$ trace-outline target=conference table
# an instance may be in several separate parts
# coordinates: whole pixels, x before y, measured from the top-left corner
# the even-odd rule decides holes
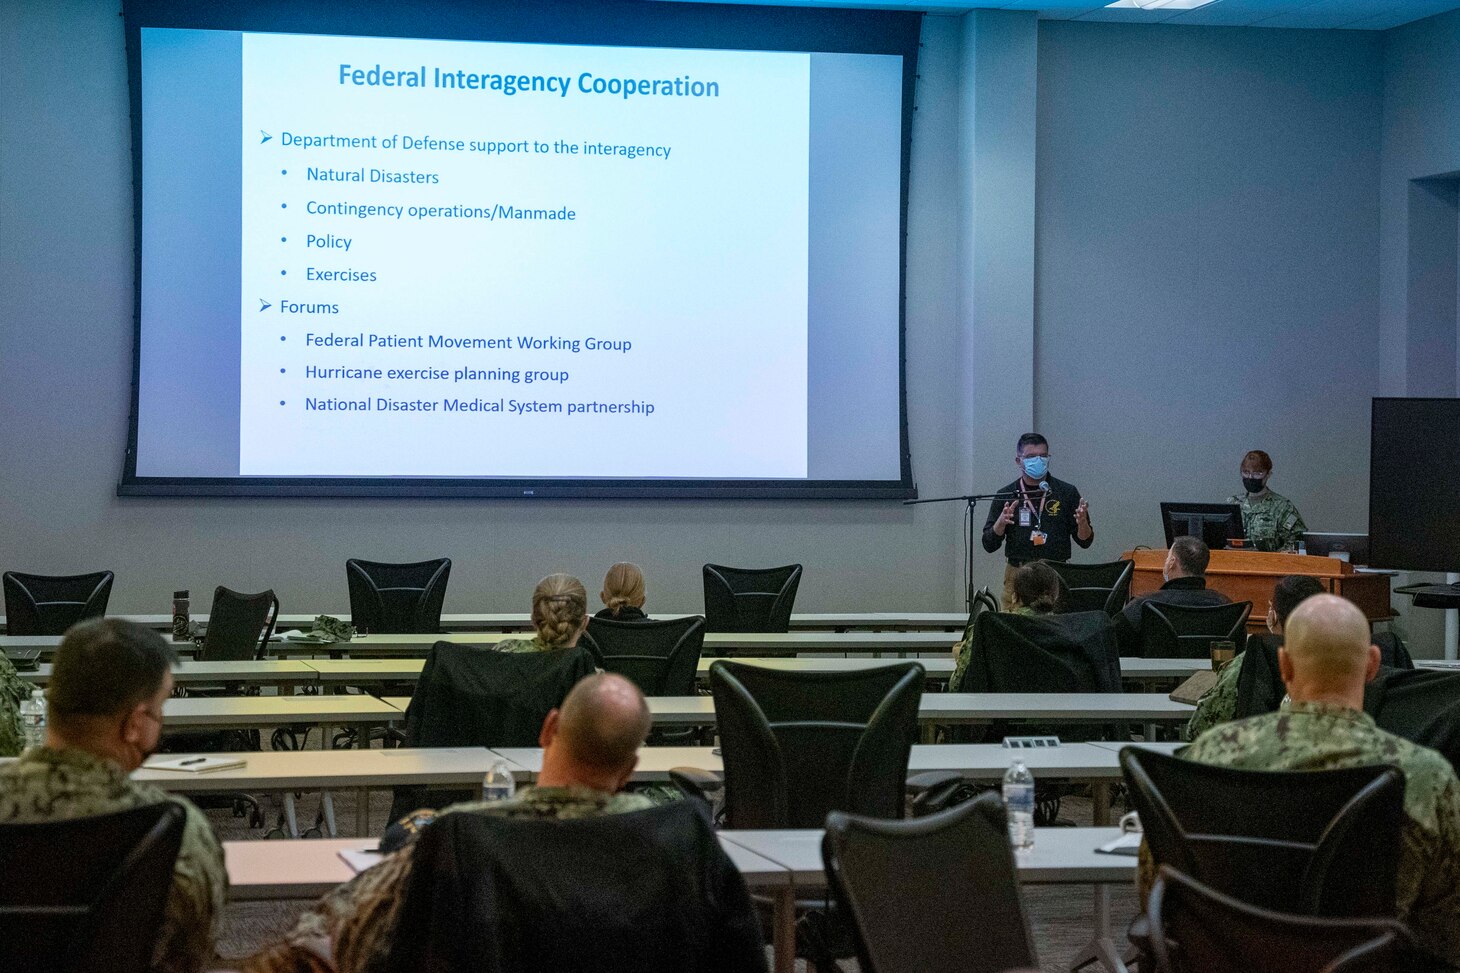
[[[313,900],[353,878],[356,872],[339,853],[371,853],[377,846],[376,840],[355,838],[297,842],[231,841],[223,843],[231,901]],[[821,831],[721,831],[718,836],[722,848],[741,873],[751,891],[772,898],[774,971],[789,973],[795,969],[795,903],[799,894],[826,887],[820,855]],[[1038,828],[1033,847],[1014,856],[1019,881],[1032,885],[1092,885],[1100,889],[1133,882],[1137,861],[1134,857],[1099,854],[1095,849],[1119,836],[1118,828]],[[1104,916],[1097,914],[1097,935],[1109,939],[1108,910]]]
[[[175,684],[183,687],[234,684],[250,687],[277,686],[282,694],[296,691],[300,687],[316,686],[337,690],[345,687],[417,681],[424,666],[423,658],[316,659],[316,658],[216,662],[180,661],[173,670]],[[710,667],[719,660],[788,672],[842,673],[867,670],[904,661],[915,661],[924,667],[931,682],[947,681],[956,667],[951,657],[924,657],[911,660],[811,656],[807,657],[746,657],[702,658],[697,665],[697,680],[706,683]],[[1122,679],[1134,682],[1181,680],[1210,668],[1204,659],[1159,659],[1125,658],[1121,660]],[[53,665],[44,662],[35,669],[19,672],[20,679],[34,685],[45,685],[50,679]],[[1418,668],[1460,672],[1460,663],[1441,660],[1415,660]]]
[[[938,631],[839,632],[821,631],[801,631],[785,633],[708,633],[704,639],[705,653],[762,653],[774,655],[794,655],[798,653],[850,653],[889,652],[900,654],[936,653],[947,654],[958,636]],[[500,633],[454,632],[433,634],[359,635],[348,641],[323,643],[312,641],[277,639],[270,642],[267,651],[273,657],[327,656],[332,657],[425,657],[436,642],[443,641],[490,647],[506,637]],[[49,658],[59,646],[62,636],[4,636],[0,636],[0,652],[39,650],[43,658]],[[174,646],[181,655],[194,655],[199,649],[193,642],[174,642]]]
[[[854,630],[931,630],[961,633],[968,620],[968,611],[947,612],[833,612],[792,614],[789,628],[796,630],[849,631]],[[501,613],[443,613],[440,618],[440,627],[447,632],[515,633],[529,631],[533,626],[528,612]],[[329,615],[348,623],[352,619],[349,612],[280,613],[276,623],[276,630],[309,629],[318,615]],[[172,631],[172,614],[114,614],[106,616],[134,622],[159,631]],[[654,612],[652,618],[662,620],[690,616],[699,612]],[[189,615],[191,621],[206,626],[209,616],[206,612]],[[0,632],[7,632],[5,616],[0,615]]]
[[[1033,720],[1057,723],[1096,723],[1129,722],[1147,724],[1187,722],[1196,708],[1192,705],[1173,701],[1163,693],[1046,693],[930,693],[921,698],[918,718],[922,722],[951,724],[974,723],[1008,720]],[[709,726],[717,722],[713,698],[708,696],[666,696],[647,699],[654,724],[660,726]],[[403,712],[410,702],[410,697],[384,697],[383,702]]]
[[[493,759],[505,759],[519,784],[532,784],[541,772],[544,752],[539,748],[421,748],[276,751],[253,751],[205,756],[240,759],[243,766],[198,774],[160,768],[157,764],[193,756],[176,752],[153,756],[132,778],[183,795],[245,792],[286,794],[286,811],[295,792],[356,791],[356,833],[370,834],[367,793],[397,786],[476,788]],[[936,744],[912,746],[908,770],[909,775],[935,771],[955,773],[966,779],[998,783],[1014,758],[1022,760],[1037,779],[1059,779],[1092,788],[1093,820],[1098,827],[1110,824],[1110,787],[1121,778],[1118,743],[1065,743],[1057,747],[1013,750],[998,744]],[[725,767],[717,747],[642,747],[631,780],[641,783],[666,783],[671,769],[686,767],[720,775]],[[1180,745],[1157,745],[1168,753]],[[297,828],[290,819],[290,834],[297,837]]]
[[[164,702],[164,726],[167,731],[183,730],[268,729],[302,724],[323,727],[326,744],[330,742],[330,729],[336,726],[358,727],[360,741],[367,740],[369,730],[404,718],[403,709],[381,699],[366,695],[278,695],[272,696],[174,697]]]
[[[704,653],[764,653],[769,654],[879,652],[909,653],[934,652],[948,653],[956,640],[947,633],[934,631],[846,632],[803,631],[784,633],[707,633],[704,638]],[[486,637],[481,633],[440,633],[436,634],[362,635],[345,642],[323,644],[285,640],[270,644],[269,651],[278,656],[321,655],[360,657],[400,657],[425,656],[437,641],[490,646],[501,640],[494,636]]]

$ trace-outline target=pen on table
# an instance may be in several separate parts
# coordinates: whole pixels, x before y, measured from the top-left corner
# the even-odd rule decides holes
[[[203,757],[194,758],[183,760],[179,762],[179,766],[187,766],[200,763],[205,762],[207,758]]]

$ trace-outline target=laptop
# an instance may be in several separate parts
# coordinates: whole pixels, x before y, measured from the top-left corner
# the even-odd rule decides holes
[[[1367,565],[1370,558],[1370,546],[1368,534],[1346,533],[1314,533],[1310,532],[1303,535],[1307,555],[1313,556],[1329,556],[1358,565]]]

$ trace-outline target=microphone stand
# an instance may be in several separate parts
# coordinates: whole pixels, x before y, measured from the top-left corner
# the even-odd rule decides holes
[[[976,527],[974,515],[977,503],[985,500],[990,502],[1020,499],[1021,494],[1017,492],[996,493],[964,495],[935,498],[923,498],[903,501],[903,505],[914,505],[928,503],[960,502],[965,504],[965,517],[968,525],[966,543],[967,556],[965,562],[965,585],[966,609],[972,614],[974,592],[973,587],[973,563],[975,555],[975,547],[974,543]]]

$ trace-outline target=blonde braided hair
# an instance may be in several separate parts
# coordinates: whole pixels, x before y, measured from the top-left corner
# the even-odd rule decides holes
[[[626,605],[641,609],[646,599],[644,579],[641,569],[635,564],[627,562],[620,562],[611,566],[605,578],[601,595],[604,604],[616,618]]]
[[[543,578],[536,587],[533,594],[531,620],[542,643],[554,648],[563,647],[575,641],[587,612],[587,593],[581,581],[567,574],[557,573]]]

